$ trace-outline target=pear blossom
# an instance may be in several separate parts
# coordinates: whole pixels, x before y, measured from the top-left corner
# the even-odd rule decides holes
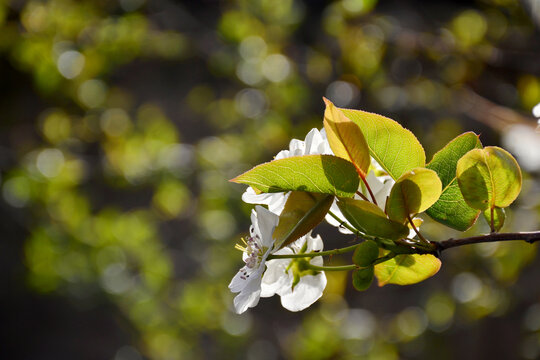
[[[245,264],[233,278],[229,285],[229,289],[234,293],[239,293],[234,299],[234,306],[237,313],[243,313],[249,308],[257,305],[261,294],[261,287],[262,277],[266,267],[265,263],[267,258],[273,249],[274,245],[273,233],[279,221],[279,217],[262,206],[256,206],[255,210],[252,211],[251,218],[252,223],[249,236],[244,241],[246,246],[237,245],[236,247],[243,251],[243,259]]]
[[[289,145],[289,149],[280,151],[274,158],[276,160],[297,156],[322,154],[331,155],[333,154],[327,139],[325,129],[320,130],[313,128],[306,136],[305,140],[292,139]],[[268,209],[272,212],[279,215],[282,211],[285,205],[289,193],[280,192],[276,193],[268,193],[256,194],[252,187],[248,187],[242,196],[242,200],[247,203],[254,204],[261,204],[268,205]]]
[[[266,262],[267,269],[262,278],[262,286],[261,297],[270,297],[277,294],[281,297],[281,303],[283,307],[291,311],[299,311],[303,310],[311,305],[321,297],[326,286],[327,280],[324,272],[318,272],[308,269],[303,269],[302,265],[308,262],[319,267],[323,265],[323,260],[321,256],[310,259],[273,259]],[[288,246],[277,251],[273,254],[291,255],[305,252],[306,253],[320,251],[323,249],[323,242],[320,236],[312,237],[310,232]]]

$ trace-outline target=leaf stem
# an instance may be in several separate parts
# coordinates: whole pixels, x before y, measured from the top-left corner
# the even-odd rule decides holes
[[[490,210],[491,219],[490,220],[491,233],[495,233],[494,218],[494,207],[491,207]]]
[[[361,178],[365,185],[369,193],[373,203],[378,206],[376,199],[368,183],[366,178],[363,176],[361,176]]]
[[[318,266],[311,264],[305,264],[308,269],[319,271],[347,271],[354,270],[359,268],[358,266],[353,264],[349,265],[335,266]]]
[[[299,258],[310,258],[320,256],[334,255],[341,254],[353,251],[361,244],[358,243],[347,247],[330,250],[315,252],[295,254],[270,254],[267,259],[278,259]]]
[[[328,211],[328,215],[329,213],[334,219],[340,223],[340,227],[341,226],[352,232],[354,234],[358,236],[359,236],[363,235],[359,233],[359,231],[354,228],[348,223],[340,218],[334,213],[332,211]]]
[[[357,191],[356,194],[362,198],[364,200],[369,202],[369,200],[364,194],[359,191]]]
[[[412,218],[411,217],[409,213],[407,216],[407,218],[411,226],[420,239],[425,243],[429,243],[430,242],[426,240],[415,225]]]

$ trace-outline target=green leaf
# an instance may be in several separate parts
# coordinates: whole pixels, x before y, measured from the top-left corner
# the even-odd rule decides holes
[[[363,200],[359,200],[344,198],[340,198],[337,203],[344,216],[351,224],[355,228],[362,233],[386,239],[397,239],[406,237],[409,233],[408,227],[398,222],[393,221],[387,218],[386,214],[377,206],[372,203]]]
[[[424,168],[416,168],[405,173],[398,179],[392,188],[387,203],[386,210],[390,219],[400,222],[404,222],[412,214],[416,214],[424,211],[434,204],[438,200],[442,190],[442,185],[440,180],[436,173],[432,170]]]
[[[498,147],[489,146],[482,149],[473,149],[466,154],[458,161],[457,168],[457,176],[460,189],[467,204],[475,209],[484,210],[497,207],[503,208],[509,206],[517,197],[521,189],[522,179],[521,171],[517,162],[507,151]]]
[[[503,227],[505,220],[505,212],[503,208],[500,208],[496,207],[492,209],[486,209],[483,213],[484,216],[487,222],[490,226],[492,232],[497,232]],[[493,221],[492,218],[492,210],[493,212]]]
[[[371,163],[368,145],[358,125],[353,122],[344,115],[330,100],[323,98],[326,105],[324,116],[324,126],[331,149],[335,155],[351,162],[355,167],[359,175],[364,179]]]
[[[354,288],[359,291],[363,291],[367,290],[370,286],[373,280],[374,276],[374,266],[369,267],[360,269],[354,271],[352,275],[352,280]]]
[[[382,287],[387,284],[408,285],[420,282],[436,274],[441,266],[441,261],[433,255],[406,254],[408,255],[398,255],[391,259],[382,263],[375,265],[375,275],[378,280],[378,285]]]
[[[439,200],[425,212],[435,220],[450,227],[461,231],[465,231],[473,225],[481,212],[467,205],[459,188],[456,176],[456,169],[458,160],[469,151],[475,148],[480,148],[483,146],[474,132],[467,132],[455,138],[433,156],[432,160],[426,167],[436,172],[441,180],[443,189]]]
[[[279,217],[279,222],[274,232],[273,236],[276,242],[276,248],[280,248],[289,244],[307,233],[322,221],[333,203],[334,196],[329,195],[294,191],[291,192]]]
[[[375,241],[370,240],[366,240],[358,245],[358,246],[354,252],[352,257],[353,263],[361,267],[366,267],[372,265],[374,261],[378,258],[379,252],[379,247]]]
[[[358,188],[359,178],[354,166],[348,161],[332,155],[306,155],[280,159],[259,165],[231,180],[233,182],[246,184],[261,192],[275,192],[302,191],[328,194],[343,197],[353,197]]]
[[[371,155],[392,178],[397,179],[406,172],[414,168],[425,166],[425,153],[422,146],[412,132],[404,128],[397,122],[389,118],[376,114],[358,110],[344,109],[340,109],[348,118],[358,125],[365,138],[369,148]]]

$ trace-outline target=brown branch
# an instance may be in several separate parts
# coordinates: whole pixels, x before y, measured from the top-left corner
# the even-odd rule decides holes
[[[439,253],[447,249],[460,246],[472,244],[489,242],[508,241],[520,240],[525,241],[531,244],[535,242],[540,241],[540,231],[535,231],[533,232],[503,233],[494,233],[486,235],[465,238],[457,239],[450,239],[438,242],[431,242],[436,248],[436,252]]]

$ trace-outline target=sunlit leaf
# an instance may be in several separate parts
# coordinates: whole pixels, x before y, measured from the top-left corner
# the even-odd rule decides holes
[[[377,277],[379,286],[383,286],[387,284],[408,285],[420,282],[436,274],[441,266],[441,261],[433,255],[406,254],[408,255],[399,255],[385,262],[375,265],[375,276]]]
[[[371,265],[378,258],[379,252],[379,247],[375,241],[370,240],[366,240],[358,245],[358,246],[354,252],[352,257],[353,263],[361,267],[366,267]]]
[[[323,220],[333,202],[334,197],[330,195],[293,191],[288,198],[284,208],[279,217],[279,222],[274,232],[273,236],[276,242],[276,247],[280,248],[289,244],[307,233],[311,230]]]
[[[407,236],[409,232],[408,227],[398,222],[388,219],[385,213],[377,206],[372,203],[363,200],[359,200],[340,198],[338,202],[338,206],[347,220],[351,223],[352,226],[361,232],[370,235],[380,237],[386,239],[399,239]]]
[[[397,180],[392,189],[387,203],[386,210],[390,219],[400,222],[404,222],[409,215],[423,212],[436,202],[439,198],[442,189],[442,185],[440,180],[436,173],[432,170],[424,168],[417,168],[407,172]]]
[[[374,276],[374,266],[368,267],[356,270],[352,274],[352,280],[354,288],[359,291],[363,291],[369,288],[373,280]]]
[[[324,126],[330,146],[335,155],[349,161],[355,165],[357,172],[364,179],[371,163],[368,146],[364,137],[358,125],[348,119],[329,99],[323,98],[326,105],[324,116]]]
[[[469,151],[473,149],[483,147],[477,135],[471,132],[467,132],[455,138],[433,156],[432,161],[425,167],[435,171],[441,180],[443,189],[439,200],[428,209],[426,213],[435,220],[457,230],[464,231],[474,224],[480,212],[467,205],[460,190],[456,177],[456,168],[458,160]]]
[[[505,221],[505,217],[506,217],[504,209],[496,207],[492,209],[490,208],[484,210],[483,214],[492,231],[494,232],[498,232],[503,226]]]
[[[354,166],[349,162],[341,158],[330,155],[308,155],[281,159],[262,164],[231,180],[233,182],[247,184],[260,191],[265,192],[303,191],[328,194],[343,197],[353,197],[358,188],[359,178]]]
[[[365,138],[369,148],[371,156],[395,179],[398,179],[403,173],[414,168],[425,166],[425,153],[422,146],[412,132],[404,128],[397,122],[389,118],[376,114],[358,110],[344,109],[340,109],[348,118],[358,125]]]
[[[503,208],[509,206],[517,197],[521,189],[522,179],[521,171],[515,159],[506,151],[498,147],[490,147],[482,149],[474,149],[470,151],[459,160],[457,166],[457,176],[460,189],[467,204],[475,209],[484,210],[491,208],[498,207]]]

